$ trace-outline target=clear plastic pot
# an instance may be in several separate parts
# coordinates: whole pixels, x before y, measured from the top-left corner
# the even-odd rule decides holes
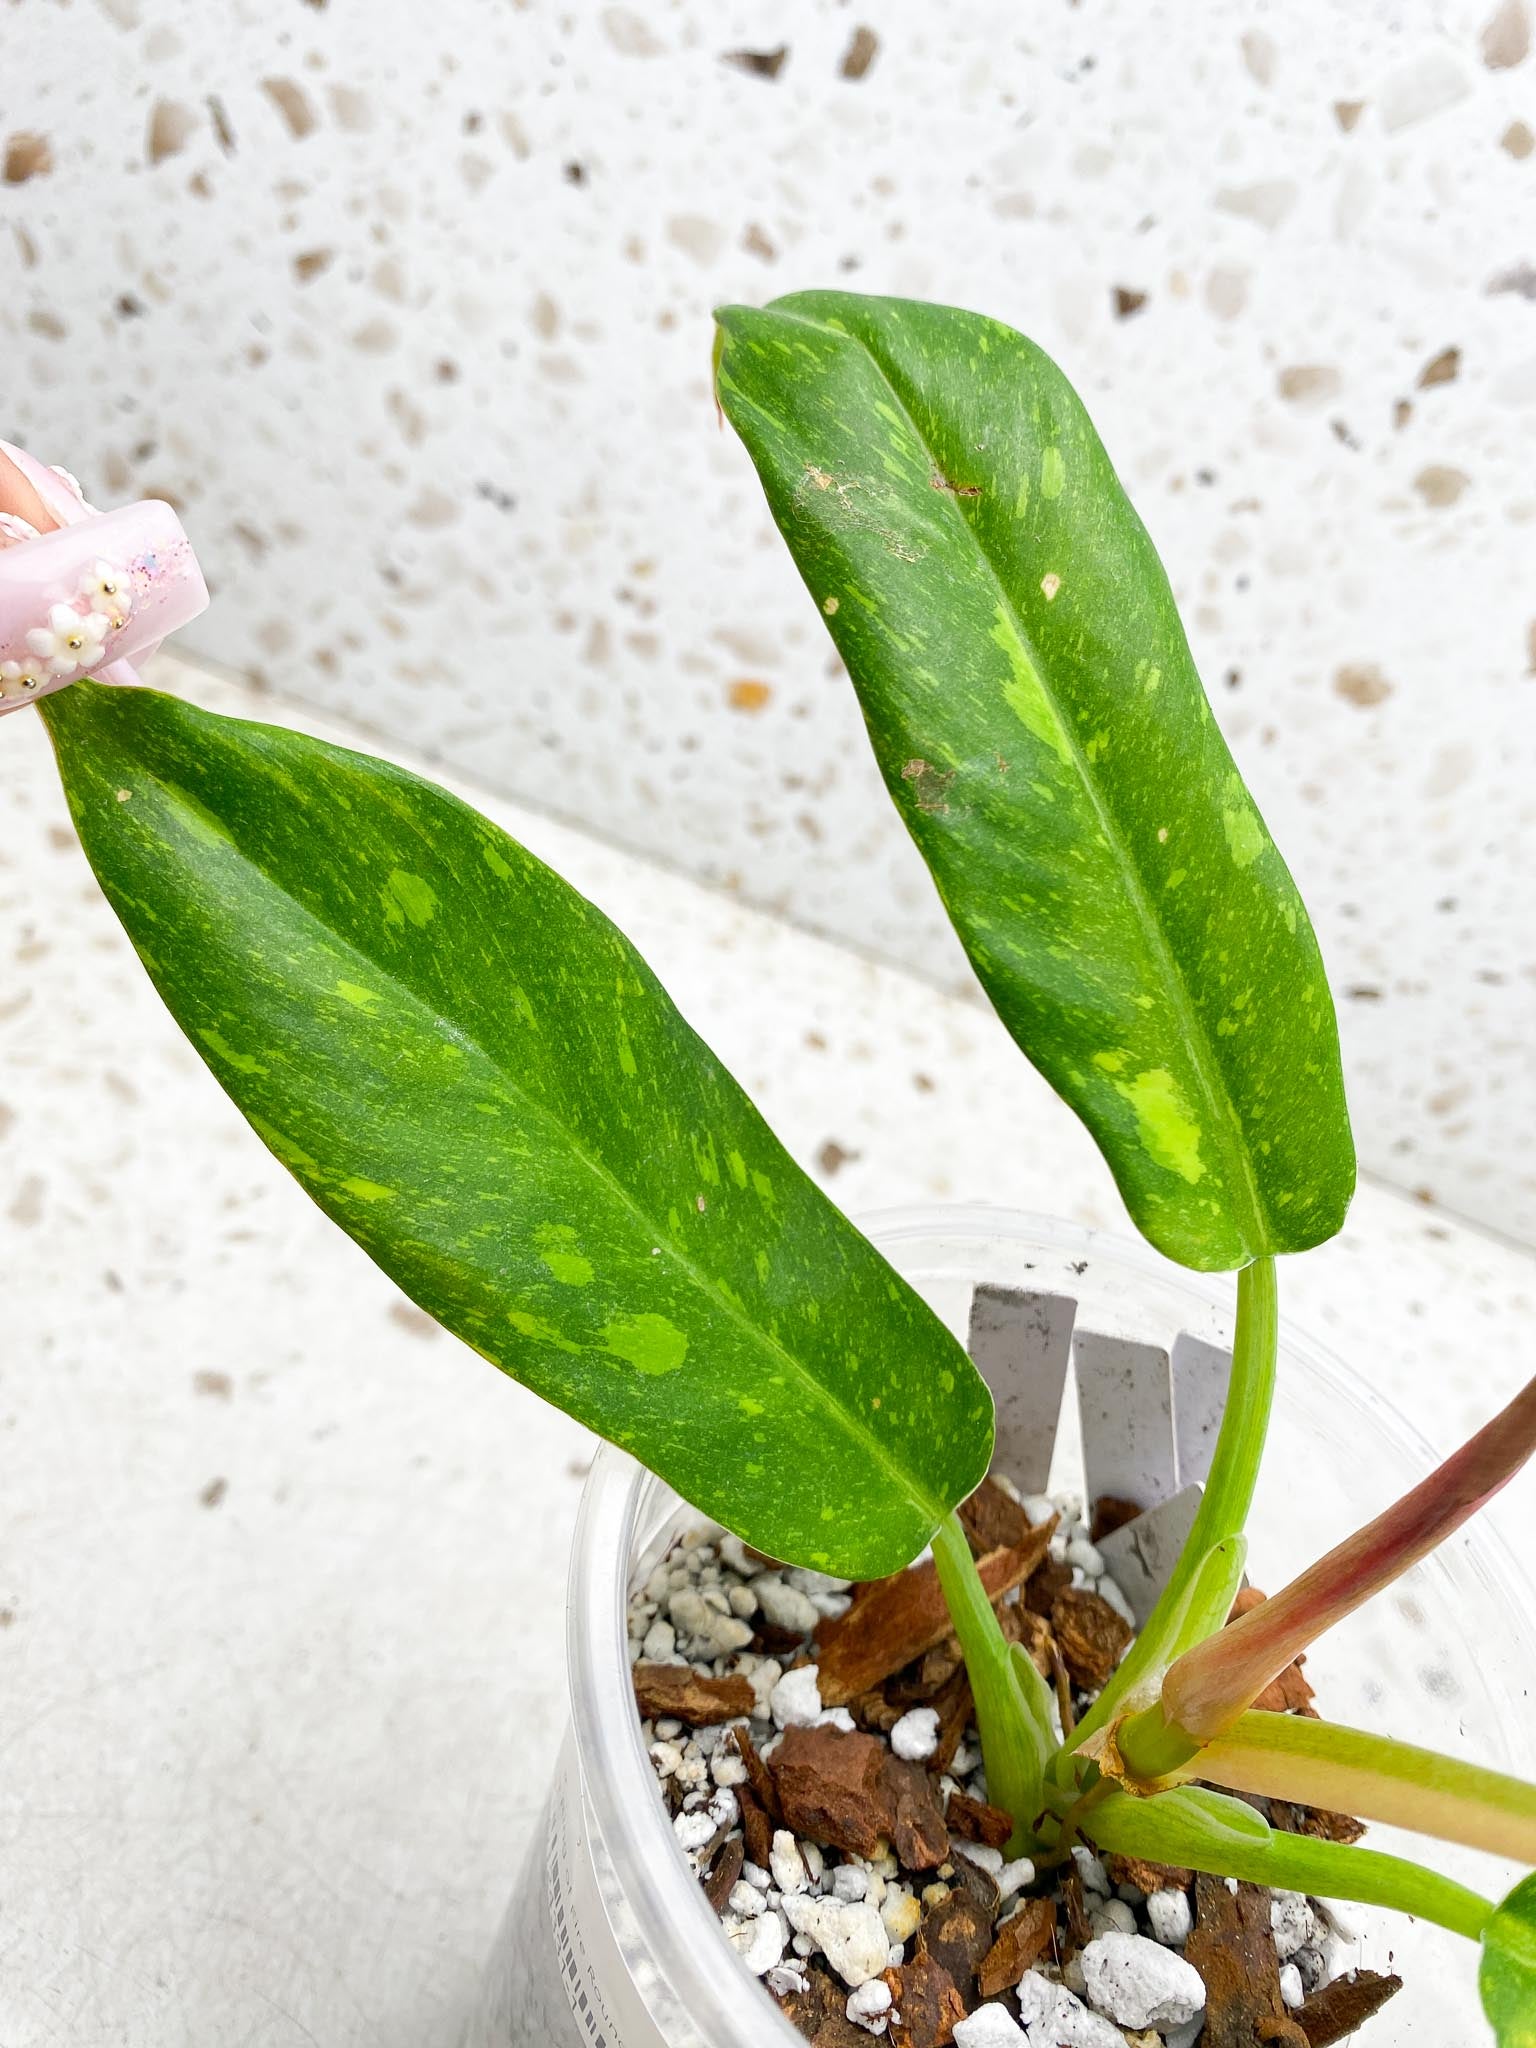
[[[665,1485],[610,1448],[593,1465],[575,1538],[568,1593],[568,1658],[573,1716],[545,1816],[514,1894],[464,2048],[793,2048],[799,2037],[734,1957],[680,1856],[642,1744],[629,1678],[625,1622],[627,1592],[693,1517]],[[1529,1775],[1529,1688],[1536,1669],[1529,1595],[1498,1537],[1477,1522],[1315,1649],[1308,1668],[1324,1713]],[[884,1212],[864,1224],[882,1252],[963,1338],[973,1286],[982,1281],[1076,1296],[1079,1327],[1166,1344],[1179,1331],[1229,1343],[1234,1295],[1231,1277],[1190,1275],[1136,1244],[1008,1211],[960,1208]],[[1269,1452],[1249,1530],[1254,1583],[1275,1586],[1430,1469],[1433,1452],[1363,1381],[1286,1323],[1282,1287],[1281,1371]],[[1362,2034],[1370,2048],[1441,2048],[1484,2041],[1473,1945],[1426,1924],[1349,1905],[1342,1914],[1360,1937],[1360,1965],[1401,1971],[1406,1988]],[[1371,1845],[1417,1855],[1496,1898],[1520,1873],[1490,1857],[1372,1829]],[[1068,1400],[1052,1478],[1056,1485],[1080,1486],[1080,1450]]]

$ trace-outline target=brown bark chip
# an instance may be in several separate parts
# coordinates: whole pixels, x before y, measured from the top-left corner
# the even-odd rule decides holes
[[[972,1717],[973,1699],[967,1674],[962,1668],[943,1692],[935,1697],[931,1703],[939,1715],[937,1745],[928,1762],[929,1770],[939,1777],[948,1770]]]
[[[1303,2030],[1310,2048],[1331,2048],[1331,2044],[1347,2039],[1402,1988],[1402,1978],[1359,1969],[1352,1977],[1339,1977],[1307,1999],[1291,2016]]]
[[[1005,1848],[1013,1832],[1013,1820],[1006,1811],[956,1791],[951,1796],[945,1808],[945,1819],[951,1832],[966,1839],[1000,1849]]]
[[[978,1869],[961,1858],[957,1862],[957,1879],[948,1896],[925,1913],[917,1938],[917,1954],[930,1956],[948,1973],[968,2010],[977,2002],[976,1972],[992,1946],[996,1901],[995,1887],[989,1895],[967,1883],[968,1872]]]
[[[774,1830],[772,1821],[762,1806],[745,1785],[736,1790],[741,1817],[747,1858],[761,1868],[768,1869]]]
[[[746,1855],[745,1845],[741,1836],[732,1835],[722,1845],[704,1883],[704,1888],[712,1908],[718,1916],[724,1910],[731,1891],[741,1874]]]
[[[787,1993],[779,2001],[781,2009],[800,2033],[817,2048],[869,2048],[871,2037],[848,2020],[846,2014],[847,1991],[826,1972],[813,1966],[808,1969],[805,1990]]]
[[[1016,1985],[1053,1941],[1056,1929],[1056,1907],[1050,1899],[1038,1898],[1027,1901],[1021,1910],[1005,1923],[995,1943],[977,1968],[977,1980],[980,1997],[989,1999]]]
[[[884,1771],[891,1754],[877,1737],[860,1733],[847,1733],[832,1727],[790,1727],[772,1758],[771,1772],[784,1825],[799,1835],[866,1857],[874,1855],[890,1835],[893,1822],[891,1795]]]
[[[1193,1871],[1179,1867],[1167,1866],[1139,1858],[1109,1853],[1103,1859],[1112,1885],[1131,1884],[1146,1894],[1165,1889],[1187,1889],[1193,1880]]]
[[[1286,2019],[1270,1917],[1271,1892],[1264,1888],[1242,1883],[1233,1895],[1222,1878],[1199,1874],[1196,1879],[1195,1924],[1185,1948],[1185,1957],[1199,1972],[1207,1987],[1206,2023],[1201,2048],[1252,2048],[1262,2023]]]
[[[912,1871],[935,1869],[949,1858],[950,1842],[944,1814],[938,1803],[930,1777],[922,1765],[886,1754],[883,1776],[889,1820],[888,1832],[900,1864]]]
[[[871,1584],[863,1597],[839,1620],[823,1620],[815,1633],[820,1695],[826,1707],[846,1704],[947,1640],[953,1629],[932,1561]],[[1022,1545],[988,1554],[976,1567],[989,1598],[995,1601],[1027,1578],[1047,1553],[1055,1519],[1033,1530]]]
[[[1054,1640],[1049,1622],[1044,1616],[1035,1612],[1022,1601],[1004,1604],[999,1611],[1000,1626],[1006,1641],[1021,1643],[1043,1677],[1050,1678],[1053,1670],[1052,1651]]]
[[[1268,1799],[1264,1802],[1271,1827],[1278,1827],[1287,1835],[1310,1835],[1316,1842],[1357,1842],[1365,1832],[1365,1821],[1356,1819],[1352,1813],[1335,1813],[1327,1806],[1303,1806],[1293,1799]]]
[[[920,1949],[911,1961],[883,1973],[882,1980],[893,1994],[887,2037],[893,2048],[943,2048],[953,2040],[955,2023],[966,2017],[966,2005],[951,1976],[931,1953]]]
[[[1095,1501],[1090,1526],[1090,1540],[1096,1545],[1106,1536],[1136,1519],[1144,1512],[1142,1505],[1127,1498],[1103,1494]]]
[[[757,1750],[749,1731],[744,1727],[739,1726],[732,1731],[738,1753],[748,1772],[747,1783],[755,1800],[770,1818],[776,1821],[782,1818],[780,1810],[777,1788],[769,1768]]]
[[[981,1557],[998,1548],[1014,1548],[1026,1541],[1032,1527],[1022,1506],[996,1481],[990,1477],[957,1510],[974,1555]]]
[[[1069,1673],[1077,1686],[1098,1691],[1108,1682],[1119,1656],[1132,1637],[1133,1630],[1101,1596],[1088,1589],[1073,1590],[1069,1587],[1057,1596],[1051,1611],[1051,1625]]]
[[[1056,1598],[1065,1590],[1071,1587],[1073,1575],[1071,1566],[1047,1557],[1031,1575],[1024,1589],[1023,1600],[1028,1610],[1048,1620]]]
[[[1093,1934],[1088,1915],[1081,1874],[1074,1868],[1062,1876],[1060,1888],[1066,1921],[1064,1955],[1075,1952],[1086,1946]]]
[[[716,1725],[752,1715],[756,1701],[749,1681],[743,1677],[714,1678],[701,1675],[685,1665],[639,1663],[633,1668],[632,1677],[638,1706],[642,1719],[674,1718],[694,1727]]]

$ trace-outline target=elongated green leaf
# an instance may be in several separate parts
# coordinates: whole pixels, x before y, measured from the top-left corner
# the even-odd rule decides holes
[[[1243,1802],[1203,1788],[1183,1787],[1142,1798],[1113,1791],[1087,1813],[1084,1830],[1097,1846],[1114,1853],[1168,1863],[1272,1887],[1371,1904],[1427,1918],[1473,1940],[1479,1938],[1492,1910],[1489,1902],[1453,1880],[1401,1858],[1368,1849],[1278,1831]]]
[[[957,1341],[793,1163],[743,1093],[681,1018],[632,946],[599,912],[497,828],[445,792],[389,765],[281,730],[215,717],[155,693],[79,683],[44,706],[75,822],[95,871],[176,1020],[261,1136],[322,1206],[422,1307],[508,1372],[643,1459],[686,1496],[771,1554],[852,1577],[898,1569],[987,1471],[991,1399]]]
[[[853,677],[882,772],[986,989],[1017,1042],[1091,1129],[1141,1230],[1166,1253],[1191,1266],[1218,1269],[1315,1244],[1338,1230],[1354,1184],[1354,1165],[1330,994],[1306,912],[1212,719],[1159,561],[1074,393],[1057,368],[1020,334],[981,316],[914,302],[815,291],[719,314],[719,400],[757,464],[772,511]]]
[[[1497,1909],[1484,1930],[1479,1982],[1484,2008],[1495,2030],[1499,2048],[1536,2048],[1536,1875],[1523,1880]]]

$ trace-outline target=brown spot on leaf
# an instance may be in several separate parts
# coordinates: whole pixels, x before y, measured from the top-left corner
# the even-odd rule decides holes
[[[1381,703],[1392,693],[1392,686],[1378,665],[1371,663],[1348,663],[1336,670],[1333,687],[1336,694],[1359,707],[1368,708]]]
[[[905,763],[901,771],[902,779],[912,783],[918,807],[925,812],[933,813],[947,810],[947,792],[955,778],[956,770],[940,771],[921,758],[915,758]]]

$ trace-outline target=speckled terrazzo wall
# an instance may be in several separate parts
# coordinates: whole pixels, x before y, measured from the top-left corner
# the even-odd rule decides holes
[[[1219,714],[1314,909],[1340,994],[1355,1111],[1371,1167],[1501,1228],[1536,1240],[1533,839],[1536,822],[1536,71],[1529,0],[1088,1],[848,7],[827,1],[550,7],[532,0],[13,0],[0,8],[0,431],[77,468],[100,499],[159,493],[182,507],[217,594],[190,647],[412,743],[497,785],[934,976],[963,972],[921,868],[886,808],[848,691],[707,395],[710,305],[822,282],[974,302],[1030,330],[1078,380],[1169,565]]]

